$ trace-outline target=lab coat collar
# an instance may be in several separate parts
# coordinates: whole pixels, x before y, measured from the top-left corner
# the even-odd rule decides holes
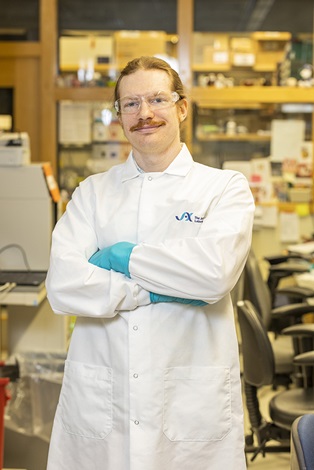
[[[177,156],[163,173],[168,174],[180,176],[184,176],[188,173],[192,166],[193,160],[191,155],[186,145],[183,142],[181,150]],[[137,177],[141,175],[137,168],[134,160],[131,151],[126,162],[124,166],[124,171],[122,179],[123,182]]]

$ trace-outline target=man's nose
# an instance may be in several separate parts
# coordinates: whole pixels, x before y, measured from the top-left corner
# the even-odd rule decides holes
[[[154,114],[149,104],[146,100],[142,98],[140,105],[139,112],[139,117],[143,118],[144,117],[146,118],[154,115]]]

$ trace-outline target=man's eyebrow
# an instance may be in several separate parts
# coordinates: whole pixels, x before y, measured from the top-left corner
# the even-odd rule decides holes
[[[163,94],[168,93],[162,90],[157,90],[159,91],[154,91],[146,93],[142,95],[138,94],[131,94],[125,95],[119,98],[121,101],[121,99],[132,98],[141,98],[143,96],[156,96],[160,94]]]

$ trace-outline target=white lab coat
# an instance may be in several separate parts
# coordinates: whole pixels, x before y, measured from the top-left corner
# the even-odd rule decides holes
[[[131,155],[125,164],[113,167],[109,172],[88,177],[76,190],[66,212],[54,229],[50,267],[47,278],[48,298],[56,314],[77,316],[66,363],[62,389],[54,423],[49,454],[48,470],[241,470],[245,468],[242,407],[238,351],[230,293],[239,278],[250,246],[254,204],[246,179],[239,173],[211,168],[194,162],[185,145],[166,171],[159,173],[139,173]],[[129,265],[131,279],[117,272],[104,270],[87,262],[96,250],[120,241],[135,242]],[[200,299],[209,303],[204,307],[173,303],[150,304],[149,291],[172,296]]]

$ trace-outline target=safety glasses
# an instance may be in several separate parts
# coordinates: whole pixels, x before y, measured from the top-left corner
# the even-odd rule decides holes
[[[134,114],[138,112],[144,102],[153,110],[165,109],[170,107],[180,100],[180,95],[176,92],[164,92],[160,91],[156,93],[151,93],[143,95],[129,96],[121,98],[115,101],[114,106],[117,113],[124,114]]]

